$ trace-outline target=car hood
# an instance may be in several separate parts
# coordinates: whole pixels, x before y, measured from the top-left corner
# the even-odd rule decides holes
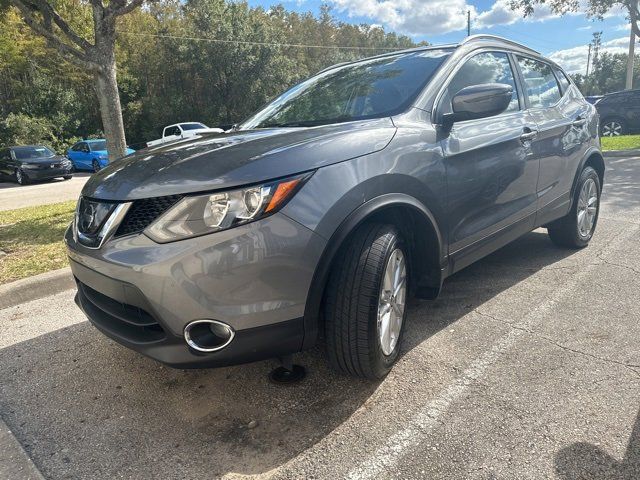
[[[390,118],[372,120],[305,128],[285,128],[239,131],[222,134],[207,134],[195,139],[190,138],[140,150],[133,154],[115,161],[90,178],[83,188],[82,195],[94,198],[119,201],[220,189],[261,182],[310,170],[371,153],[382,149],[391,141],[396,130]]]

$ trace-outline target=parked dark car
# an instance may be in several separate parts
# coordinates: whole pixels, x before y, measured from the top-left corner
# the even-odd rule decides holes
[[[600,136],[616,136],[634,133],[640,131],[640,90],[627,90],[604,95],[601,99],[596,102],[595,106],[600,117]]]
[[[339,371],[370,378],[384,377],[400,355],[409,295],[435,299],[447,277],[537,227],[544,226],[555,244],[578,249],[588,245],[596,227],[605,168],[597,134],[597,115],[559,66],[527,47],[496,37],[479,35],[456,45],[422,47],[332,67],[290,89],[231,131],[136,152],[92,176],[83,189],[75,220],[64,235],[78,288],[77,303],[100,331],[126,346],[172,366],[182,368],[219,366],[290,354],[312,347],[322,336],[331,364]]]
[[[61,177],[67,180],[72,178],[72,163],[65,157],[58,155],[47,147],[39,145],[32,145],[28,146],[17,146],[0,148],[0,177],[6,179],[11,179],[22,185],[32,181],[49,180],[54,178]]]

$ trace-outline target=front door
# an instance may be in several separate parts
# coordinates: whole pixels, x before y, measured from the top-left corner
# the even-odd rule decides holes
[[[510,55],[503,52],[485,52],[476,54],[466,61],[451,80],[437,108],[451,111],[451,97],[464,87],[489,83],[498,83],[512,85],[514,91],[511,103],[505,112],[497,116],[455,123],[450,132],[441,142],[445,159],[448,187],[449,252],[453,262],[453,270],[458,270],[521,234],[533,228],[536,208],[536,187],[539,170],[539,159],[532,153],[531,145],[536,133],[536,126],[524,107],[522,96],[519,92]]]

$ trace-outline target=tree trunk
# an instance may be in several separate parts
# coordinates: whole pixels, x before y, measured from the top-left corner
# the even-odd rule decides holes
[[[101,117],[109,155],[109,160],[112,161],[126,154],[126,142],[120,101],[117,83],[115,60],[103,65],[101,71],[96,74],[96,89],[100,107]]]

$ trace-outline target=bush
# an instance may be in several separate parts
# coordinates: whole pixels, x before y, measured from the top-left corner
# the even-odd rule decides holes
[[[21,113],[9,113],[5,120],[0,121],[0,146],[21,145],[35,144],[48,146],[58,153],[63,153],[72,145],[81,139],[76,137],[71,137],[63,138],[57,127],[48,118],[31,116]]]

